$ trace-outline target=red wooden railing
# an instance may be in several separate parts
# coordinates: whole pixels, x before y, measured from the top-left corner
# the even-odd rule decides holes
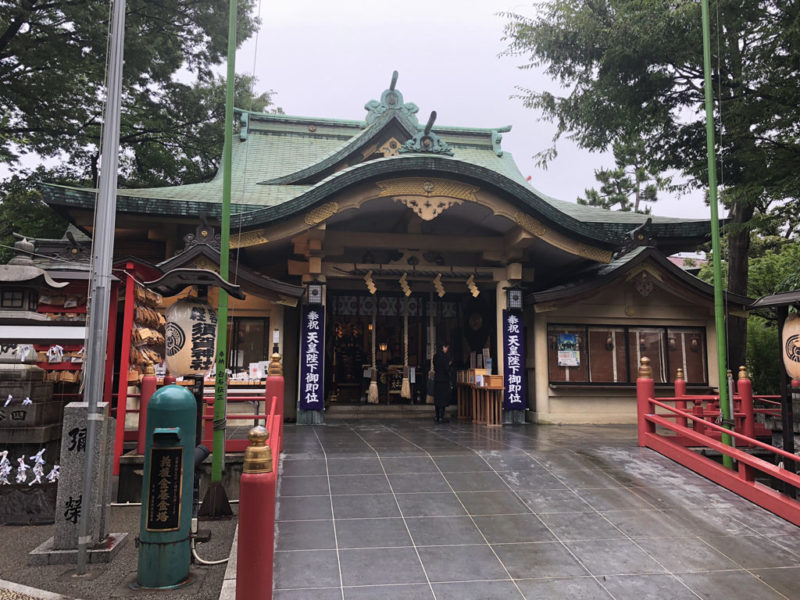
[[[640,446],[651,448],[770,511],[795,524],[800,526],[800,502],[758,481],[757,474],[779,481],[785,486],[800,488],[800,476],[782,467],[783,463],[790,462],[795,465],[800,462],[800,457],[760,441],[739,431],[731,431],[708,419],[713,410],[704,409],[702,404],[712,398],[683,395],[670,398],[655,398],[655,390],[648,359],[643,359],[637,384],[638,440]],[[689,448],[690,446],[698,449],[705,448],[730,457],[736,462],[736,470],[730,470],[712,459]],[[755,448],[773,455],[773,462],[764,460],[740,449],[742,447]],[[752,408],[748,422],[745,416],[748,412],[745,407],[740,422],[742,429],[752,430]],[[737,447],[728,446],[719,440],[723,432],[734,438]],[[747,403],[747,383],[742,390],[742,377],[738,388]],[[693,410],[684,409],[686,403],[693,403]]]
[[[272,599],[276,500],[276,494],[283,435],[284,380],[282,375],[269,374],[265,392],[269,409],[265,407],[266,427],[269,433],[268,444],[271,450],[273,466],[270,472],[250,472],[246,453],[240,484],[239,522],[237,552],[236,600],[247,600],[258,598],[268,600]]]

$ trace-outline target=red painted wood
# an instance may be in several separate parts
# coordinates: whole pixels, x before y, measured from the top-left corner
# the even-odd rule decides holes
[[[704,398],[681,396],[695,403],[691,413],[666,403],[679,398],[655,399],[652,378],[638,378],[637,383],[638,433],[639,445],[651,448],[791,522],[800,526],[800,502],[754,480],[758,471],[796,487],[800,487],[800,476],[713,438],[724,431],[736,439],[737,444],[763,448],[787,460],[800,462],[800,457],[781,450],[738,432],[728,431],[716,424],[705,420],[713,411],[702,407]],[[752,390],[749,379],[744,378],[739,381],[740,409],[739,418],[749,429],[753,423]],[[709,448],[732,457],[738,462],[738,471],[732,471],[711,459],[688,449],[689,445]],[[676,435],[660,435],[656,430],[656,426],[669,430]],[[655,414],[656,407],[666,410],[669,414]],[[686,427],[681,422],[693,421],[692,428]],[[680,387],[675,392],[679,397]],[[711,435],[705,435],[707,429]]]
[[[146,432],[147,410],[150,399],[155,392],[157,387],[157,377],[153,374],[147,374],[142,377],[141,386],[141,393],[139,415],[137,441],[137,453],[143,455],[145,450],[146,440]]]
[[[123,444],[126,440],[125,423],[127,404],[127,373],[130,357],[131,332],[133,327],[134,309],[134,289],[135,283],[131,274],[134,267],[133,263],[126,263],[125,268],[125,273],[123,281],[125,288],[125,293],[123,319],[123,328],[121,334],[121,346],[120,369],[117,396],[116,425],[113,470],[114,475],[119,475],[120,467],[120,459],[123,448]]]
[[[272,599],[273,581],[274,535],[277,479],[277,458],[273,453],[274,471],[269,473],[242,473],[240,481],[239,504],[239,522],[237,547],[236,600]]]
[[[795,500],[759,483],[742,480],[736,472],[729,470],[712,460],[685,448],[672,444],[668,439],[656,434],[645,434],[645,445],[658,452],[768,510],[800,527],[800,502]]]
[[[110,411],[113,389],[113,374],[114,360],[117,326],[117,316],[119,296],[119,282],[112,282],[110,297],[109,316],[105,368],[103,401],[107,403]]]
[[[752,446],[756,446],[774,453],[786,459],[792,460],[796,462],[800,462],[800,457],[765,443],[755,440],[750,440]],[[706,422],[705,426],[719,432],[726,432],[738,441],[746,442],[750,439],[737,432],[728,430],[714,423]],[[652,405],[661,407],[673,412],[678,413],[676,409],[650,397],[649,401]],[[647,414],[645,418],[651,422],[656,415]],[[694,431],[685,430],[685,434],[690,436],[694,435]],[[670,422],[669,425],[674,431],[676,426]],[[724,445],[723,448],[732,449],[728,446]],[[686,413],[687,417],[690,414]]]

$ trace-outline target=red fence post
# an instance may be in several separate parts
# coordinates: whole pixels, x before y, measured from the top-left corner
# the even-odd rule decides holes
[[[135,282],[132,274],[134,263],[126,263],[124,284],[125,288],[125,294],[123,318],[123,328],[121,333],[120,356],[120,367],[117,398],[116,426],[114,455],[113,474],[118,477],[120,471],[120,458],[123,450],[127,404],[128,368],[130,353],[131,333],[133,325],[134,309],[134,294]]]
[[[157,380],[154,369],[150,364],[146,368],[146,372],[141,381],[141,391],[137,443],[137,454],[143,455],[145,450],[147,409],[149,401],[156,390],[157,384]]]
[[[737,386],[741,404],[741,409],[744,415],[744,425],[742,433],[748,437],[755,438],[755,426],[752,387],[752,383],[748,376],[745,366],[740,366],[738,382]]]
[[[214,397],[204,398],[203,409],[203,427],[202,442],[206,447],[211,448],[213,447],[213,426],[214,404]]]
[[[237,553],[236,600],[271,600],[272,595],[274,544],[275,502],[277,475],[273,468],[272,453],[266,442],[269,434],[264,427],[259,426],[251,429],[248,436],[251,444],[245,451],[243,471],[240,481],[239,506],[239,520]]]
[[[696,417],[693,421],[693,430],[698,433],[705,434],[704,415],[704,411],[702,401],[696,400],[695,401],[693,409],[693,413]]]
[[[645,434],[654,432],[654,425],[647,421],[646,416],[650,411],[650,406],[649,399],[655,396],[654,380],[652,378],[652,369],[650,366],[650,359],[642,356],[639,371],[639,376],[636,381],[637,389],[637,413],[638,435],[638,442],[639,446],[645,446]]]
[[[284,402],[285,390],[285,383],[281,361],[281,355],[275,351],[271,357],[271,361],[268,368],[268,376],[266,380],[265,395],[265,404],[271,401],[273,397],[277,398],[276,414],[278,414],[282,423],[285,410]],[[281,437],[281,445],[278,450],[282,450],[282,435]]]
[[[679,399],[686,395],[686,381],[684,377],[684,373],[682,368],[677,368],[676,378],[674,384],[674,393],[677,399],[676,402],[676,408],[680,410],[685,411],[687,407],[685,399]],[[687,422],[686,417],[678,416],[676,421],[678,425],[687,426]]]

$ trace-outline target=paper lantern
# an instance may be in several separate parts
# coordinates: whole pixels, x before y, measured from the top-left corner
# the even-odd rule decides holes
[[[783,327],[782,336],[782,354],[784,366],[788,375],[792,378],[796,379],[800,378],[800,314],[793,313],[788,315]]]
[[[215,365],[217,322],[217,313],[208,303],[192,299],[188,300],[184,299],[177,302],[168,308],[166,315],[166,366],[171,375],[180,376],[206,374]]]

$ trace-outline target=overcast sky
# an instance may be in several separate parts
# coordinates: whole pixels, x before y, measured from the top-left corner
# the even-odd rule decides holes
[[[531,177],[532,186],[548,195],[573,202],[588,187],[595,187],[594,169],[613,164],[612,156],[587,153],[563,139],[558,143],[559,155],[546,170],[537,167],[532,156],[550,144],[555,126],[539,121],[539,115],[514,98],[518,87],[556,91],[558,87],[543,74],[518,68],[525,63],[524,57],[500,56],[507,44],[502,39],[506,18],[497,13],[512,12],[533,16],[532,2],[513,0],[335,0],[262,0],[259,9],[262,22],[260,33],[242,46],[237,55],[236,72],[256,75],[258,91],[275,90],[275,103],[290,115],[352,119],[364,119],[366,101],[377,99],[389,85],[393,69],[400,72],[397,87],[406,101],[417,104],[421,123],[436,109],[438,125],[493,128],[511,125],[513,130],[503,135],[503,149],[512,153],[523,175]],[[652,207],[655,215],[708,219],[709,209],[697,197],[663,198]]]

